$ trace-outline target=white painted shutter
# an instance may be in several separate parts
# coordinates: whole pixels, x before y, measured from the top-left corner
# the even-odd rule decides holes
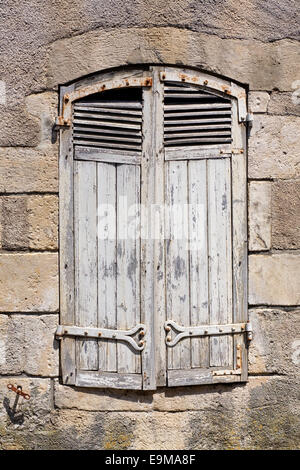
[[[170,70],[160,74],[164,84],[164,129],[166,202],[170,209],[166,218],[167,233],[165,258],[166,292],[166,312],[167,386],[223,382],[233,382],[245,380],[247,376],[247,361],[245,332],[247,328],[246,289],[246,176],[244,144],[244,127],[238,123],[237,103],[231,97],[207,87],[203,79],[200,87],[194,85],[195,78],[185,73],[183,81]]]
[[[73,109],[72,131],[73,141],[73,191],[74,227],[73,235],[74,255],[74,317],[73,324],[61,326],[58,332],[70,345],[64,348],[64,355],[73,356],[72,373],[64,376],[65,382],[81,386],[138,389],[153,388],[149,367],[148,350],[151,343],[151,321],[145,321],[144,308],[141,301],[143,295],[141,283],[141,216],[140,211],[141,197],[142,115],[142,88],[114,90],[75,102]]]

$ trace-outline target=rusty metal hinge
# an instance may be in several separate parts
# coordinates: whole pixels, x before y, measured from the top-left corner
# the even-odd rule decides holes
[[[166,339],[166,345],[169,347],[174,347],[181,339],[189,337],[194,337],[223,335],[236,334],[246,333],[247,337],[247,341],[252,339],[252,328],[250,322],[246,323],[237,323],[222,325],[208,325],[190,326],[186,327],[179,325],[172,320],[165,321],[165,330],[167,334]],[[175,332],[175,336],[173,340],[170,334],[172,330]]]
[[[144,324],[137,324],[135,327],[129,330],[120,330],[108,329],[89,327],[85,327],[61,325],[58,326],[55,334],[58,338],[62,338],[65,336],[70,336],[86,338],[107,339],[115,340],[120,341],[124,341],[130,344],[134,349],[138,351],[142,351],[145,346],[145,341],[141,338],[145,337],[146,329]],[[136,335],[140,336],[138,340],[136,340],[132,337]]]
[[[68,119],[64,119],[63,116],[57,116],[55,122],[55,126],[54,126],[56,130],[65,128],[69,128],[71,125],[71,121]]]

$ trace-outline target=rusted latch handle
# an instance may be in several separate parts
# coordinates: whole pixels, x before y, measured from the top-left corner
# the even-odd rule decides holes
[[[18,394],[16,395],[21,395],[24,399],[28,400],[30,399],[30,395],[22,391],[22,387],[20,386],[15,387],[13,384],[8,384],[7,387],[10,390],[16,393]]]

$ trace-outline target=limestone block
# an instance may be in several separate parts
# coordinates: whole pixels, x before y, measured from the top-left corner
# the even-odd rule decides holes
[[[254,179],[269,178],[293,178],[299,176],[300,172],[300,134],[298,131],[300,124],[300,118],[288,116],[255,115],[249,141],[249,177]]]
[[[0,329],[1,333],[0,338],[0,349],[2,354],[0,358],[0,374],[20,374],[24,373],[36,376],[58,376],[58,342],[55,338],[55,332],[58,322],[58,315],[44,315],[40,316],[34,315],[17,315],[0,315]]]
[[[1,133],[0,134],[0,146],[5,147],[14,146],[35,147],[39,142],[39,127],[37,122],[31,118],[23,107],[19,105],[10,107],[4,106],[0,106]]]
[[[55,121],[55,119],[58,114],[58,93],[54,92],[45,92],[27,96],[25,101],[27,109],[28,114],[32,115],[35,118],[39,125],[39,141],[38,148],[44,148],[52,145],[53,137],[53,128]]]
[[[56,253],[26,253],[22,254],[0,254],[0,312],[54,312],[58,310],[58,258]]]
[[[249,112],[256,113],[263,113],[267,112],[268,102],[269,104],[270,97],[269,93],[265,92],[261,92],[251,91],[248,96],[248,100]]]
[[[253,339],[250,344],[249,351],[249,373],[262,374],[260,373],[285,374],[290,376],[293,374],[298,374],[300,363],[300,310],[295,310],[287,312],[280,309],[251,309],[249,312],[249,317],[252,323],[253,331]]]
[[[296,180],[297,181],[277,181],[272,184],[272,244],[275,249],[299,249],[300,247],[300,181]]]
[[[269,250],[271,247],[271,190],[272,184],[268,182],[251,182],[249,186],[249,246],[249,251],[258,251]]]
[[[283,254],[263,255],[253,255],[249,256],[249,301],[250,305],[280,305],[284,306],[300,304],[300,255],[296,254],[282,253]]]
[[[70,37],[55,41],[49,46],[47,69],[47,87],[52,88],[58,84],[77,79],[87,74],[98,72],[107,68],[122,66],[129,63],[158,63],[181,64],[200,67],[205,70],[217,73],[250,85],[250,90],[261,91],[272,91],[275,87],[279,90],[286,91],[292,91],[292,85],[298,78],[300,74],[300,53],[297,41],[283,40],[278,43],[266,43],[250,39],[242,41],[238,39],[231,39],[194,31],[167,26],[163,28],[156,27],[140,28],[117,28],[105,31],[100,29],[87,32],[78,36]]]
[[[26,442],[22,437],[22,431],[29,435],[34,435],[37,430],[45,428],[46,423],[49,419],[52,405],[51,388],[51,383],[50,379],[22,377],[13,375],[8,377],[0,377],[0,393],[2,406],[0,408],[0,445],[1,449],[23,449]],[[20,385],[25,393],[29,394],[31,398],[27,401],[20,397],[15,413],[13,413],[13,406],[17,395],[13,392],[8,390],[7,385],[10,383],[16,386]]]
[[[58,408],[67,409],[72,409],[92,411],[143,411],[152,409],[152,393],[146,392],[142,392],[137,393],[133,391],[92,389],[73,387],[62,385],[57,381],[55,381],[55,404]]]
[[[291,115],[300,116],[300,82],[296,81],[293,83],[298,83],[293,92],[272,92],[270,98],[268,106],[268,113],[276,115]]]
[[[19,148],[0,148],[0,193],[6,193],[41,192],[58,192],[58,149],[57,145],[53,145],[51,149],[47,151],[42,150]]]
[[[1,223],[0,240],[0,246],[5,250],[18,250],[29,249],[42,250],[57,249],[58,245],[58,197],[55,195],[23,195],[21,196],[4,196],[0,197],[0,219]]]

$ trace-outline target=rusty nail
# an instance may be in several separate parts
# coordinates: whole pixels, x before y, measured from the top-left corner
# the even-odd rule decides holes
[[[204,80],[203,84],[206,85],[208,84],[208,80]]]
[[[64,101],[67,102],[69,101],[69,96],[67,93],[64,97]]]
[[[143,346],[144,345],[144,341],[139,341],[139,346]]]
[[[165,329],[167,332],[171,331],[171,327],[170,326],[166,326]]]
[[[165,74],[162,74],[162,79],[165,80],[166,76]]]
[[[166,339],[169,343],[171,341],[171,337],[169,336],[168,335]]]
[[[84,335],[87,336],[88,334],[87,330],[86,332],[85,330]]]
[[[102,335],[101,331],[100,333],[99,331],[98,336],[101,337]]]
[[[208,330],[206,330],[205,329],[204,334],[208,334]]]
[[[68,334],[68,330],[64,330],[64,334],[67,335]]]
[[[141,336],[143,337],[145,335],[145,331],[143,330],[139,333],[140,335]]]

